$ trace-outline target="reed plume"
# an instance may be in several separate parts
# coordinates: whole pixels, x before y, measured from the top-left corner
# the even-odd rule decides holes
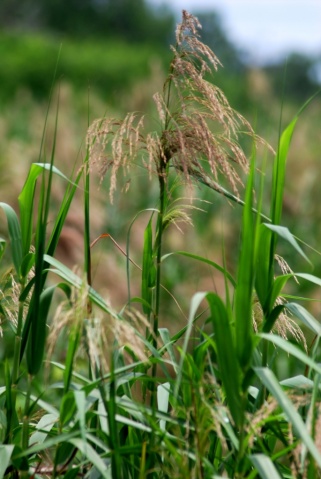
[[[173,55],[169,73],[161,92],[156,93],[153,97],[156,106],[161,127],[160,131],[145,132],[144,118],[130,112],[123,120],[112,118],[104,118],[95,121],[88,130],[87,139],[91,164],[97,164],[102,178],[110,170],[110,200],[112,201],[117,185],[117,173],[121,168],[125,174],[129,173],[138,157],[151,174],[163,175],[167,167],[173,167],[189,182],[193,180],[202,182],[222,192],[219,182],[224,178],[237,196],[241,181],[238,169],[248,170],[248,162],[246,156],[239,143],[239,136],[241,132],[257,139],[249,122],[232,108],[221,89],[212,82],[212,76],[221,64],[219,60],[209,47],[201,43],[199,31],[201,26],[196,17],[183,10],[182,21],[176,29],[176,45],[171,47]]]

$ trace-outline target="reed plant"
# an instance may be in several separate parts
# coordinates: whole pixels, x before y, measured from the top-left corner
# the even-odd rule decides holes
[[[0,242],[1,260],[7,257],[6,246],[9,242],[10,268],[2,274],[0,305],[3,344],[13,345],[4,347],[0,393],[0,477],[117,479],[170,478],[321,478],[321,461],[319,427],[320,404],[319,323],[302,305],[303,297],[286,294],[285,285],[291,281],[309,281],[321,287],[321,280],[312,274],[308,258],[297,240],[281,222],[287,156],[299,114],[282,132],[273,162],[272,185],[269,206],[263,202],[264,168],[258,144],[265,146],[264,160],[271,154],[271,148],[258,138],[248,122],[232,109],[222,91],[214,85],[210,75],[221,65],[213,52],[200,41],[198,20],[184,10],[182,22],[177,28],[168,77],[162,92],[154,96],[158,119],[158,129],[146,133],[145,120],[130,112],[125,119],[103,118],[89,126],[83,166],[72,180],[68,179],[54,166],[55,142],[48,162],[42,148],[39,161],[33,164],[19,198],[19,216],[9,204],[0,203],[8,224],[8,239]],[[125,251],[112,237],[114,244],[126,258],[128,300],[119,311],[93,289],[91,252],[98,240],[111,235],[102,231],[99,237],[91,240],[90,175],[93,168],[98,168],[102,177],[108,176],[110,185],[108,201],[112,202],[122,173],[129,181],[135,168],[145,169],[148,174],[146,189],[154,182],[158,185],[158,198],[143,210],[134,212]],[[190,214],[199,214],[195,204],[184,201],[185,189],[210,188],[214,195],[223,195],[236,204],[241,214],[241,234],[235,274],[228,270],[224,245],[221,265],[191,251],[165,250],[165,239],[171,223],[190,222]],[[163,291],[180,310],[179,302],[165,286],[164,264],[175,261],[177,255],[203,263],[221,275],[225,288],[223,297],[212,291],[198,291],[191,299],[185,323],[182,327],[172,311],[169,320],[178,327],[172,335],[163,320],[168,313]],[[75,191],[83,189],[84,233],[84,269],[72,270],[55,258],[55,252]],[[132,226],[140,215],[147,219],[142,242],[142,257],[139,264],[132,259],[130,244]],[[278,255],[278,240],[286,241],[293,252],[306,260],[307,272],[294,272]],[[53,223],[48,223],[52,187],[55,181],[65,181],[66,191]],[[279,378],[278,357],[283,353],[296,363],[296,375]],[[141,295],[131,295],[131,268],[141,269]],[[240,145],[245,135],[253,146],[248,160]],[[298,324],[313,332],[314,340],[309,344]],[[218,241],[213,232],[213,246]]]

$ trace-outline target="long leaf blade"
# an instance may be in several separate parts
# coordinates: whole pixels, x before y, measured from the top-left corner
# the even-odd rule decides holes
[[[14,445],[0,445],[0,478],[2,479],[5,475],[6,470],[10,462],[11,457],[14,447]]]
[[[265,223],[264,224],[265,228],[266,227],[291,244],[294,249],[309,263],[311,264],[311,262],[310,261],[301,248],[295,238],[291,233],[288,228],[287,228],[283,226]]]
[[[226,394],[226,399],[230,409],[233,418],[236,424],[240,425],[242,421],[242,416],[240,392],[240,372],[236,349],[234,344],[230,324],[230,319],[224,304],[220,298],[213,293],[208,293],[206,297],[210,307],[211,313],[210,319],[213,325],[215,336],[215,340],[219,369]]]
[[[30,168],[27,179],[18,198],[20,211],[22,242],[24,250],[24,256],[28,253],[30,249],[33,225],[33,219],[34,199],[36,184],[38,177],[46,170],[56,174],[65,180],[69,182],[68,178],[60,172],[61,171],[49,163],[33,163]]]
[[[21,230],[19,220],[15,212],[11,206],[5,203],[0,202],[0,206],[3,210],[6,216],[8,225],[8,230],[11,246],[12,258],[15,269],[18,276],[20,276],[20,269],[23,256],[22,249],[22,241]]]
[[[255,263],[256,237],[257,223],[252,212],[253,206],[253,191],[254,181],[255,163],[253,158],[251,166],[251,170],[248,178],[246,190],[245,205],[243,209],[242,230],[242,236],[237,276],[237,284],[235,292],[234,314],[235,320],[235,333],[237,338],[236,345],[237,355],[241,368],[245,370],[251,362],[252,342],[252,300],[255,275]]]
[[[143,250],[142,273],[142,290],[141,290],[143,302],[142,303],[143,310],[145,314],[149,314],[151,310],[152,296],[152,287],[154,286],[155,278],[152,277],[156,275],[155,274],[153,260],[153,253],[152,230],[152,225],[150,220],[144,232],[144,245]],[[145,305],[148,304],[148,306]]]
[[[259,333],[258,336],[259,337],[266,340],[272,342],[276,346],[280,348],[300,361],[314,370],[321,375],[321,366],[312,359],[299,348],[288,341],[277,335],[263,333]]]
[[[321,328],[320,324],[302,305],[294,303],[287,303],[286,302],[285,307],[287,309],[294,315],[299,319],[313,332],[319,336],[321,336]]]
[[[249,457],[252,463],[259,473],[262,479],[281,479],[281,477],[278,472],[273,463],[269,457],[263,454],[253,454],[255,455],[250,455]]]
[[[223,267],[218,264],[217,263],[206,258],[195,254],[183,251],[174,251],[176,252],[169,253],[165,255],[162,257],[162,261],[173,255],[179,255],[187,257],[204,263],[208,265],[213,267],[224,274],[228,279],[233,286],[234,287],[236,286],[236,282],[232,275]]]
[[[308,449],[318,465],[321,467],[321,456],[319,451],[310,435],[302,418],[295,408],[293,404],[283,391],[277,379],[271,370],[267,368],[255,368],[255,372],[265,386],[277,401],[279,405],[292,425],[298,437],[300,437],[302,441]]]
[[[283,197],[285,178],[286,163],[287,157],[291,142],[292,136],[299,116],[295,116],[295,117],[285,129],[282,134],[280,139],[279,146],[274,164],[272,193],[271,214],[272,223],[276,225],[280,224],[283,202]]]
[[[34,375],[38,373],[41,367],[45,350],[46,338],[47,319],[54,291],[56,286],[52,286],[43,291],[40,296],[39,302],[38,317],[34,318],[34,322],[32,325],[32,333],[29,338],[27,354],[27,362],[29,374]]]

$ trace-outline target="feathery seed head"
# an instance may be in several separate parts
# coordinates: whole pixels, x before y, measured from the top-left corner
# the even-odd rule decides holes
[[[290,317],[288,313],[282,311],[279,315],[273,327],[273,332],[281,336],[283,339],[288,339],[289,334],[296,340],[304,345],[305,350],[307,350],[307,346],[305,337],[303,332],[296,322]],[[253,299],[252,319],[254,331],[258,332],[262,324],[263,318],[263,311],[260,303],[256,295],[255,295]],[[275,306],[284,304],[284,300],[282,297],[278,297],[275,302]]]
[[[220,176],[226,179],[236,195],[241,181],[238,169],[248,170],[247,158],[239,144],[238,137],[240,130],[259,141],[247,120],[231,108],[223,92],[206,78],[221,65],[212,50],[201,42],[199,34],[200,24],[198,19],[184,10],[181,23],[176,28],[176,45],[172,47],[173,57],[169,74],[165,82],[162,93],[156,93],[153,98],[162,127],[161,133],[154,131],[147,134],[143,133],[143,117],[139,118],[133,113],[129,113],[122,121],[106,118],[95,122],[88,130],[87,141],[91,164],[98,164],[102,178],[109,169],[111,173],[110,186],[110,196],[111,202],[117,186],[116,179],[120,167],[126,174],[132,167],[134,161],[139,157],[144,167],[148,169],[150,176],[153,172],[163,177],[169,163],[189,182],[207,178],[209,174],[217,181]]]

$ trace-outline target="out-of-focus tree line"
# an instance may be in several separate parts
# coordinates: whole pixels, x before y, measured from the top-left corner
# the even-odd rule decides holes
[[[144,46],[155,52],[168,52],[168,45],[174,42],[175,25],[178,20],[171,9],[165,5],[155,8],[144,0],[0,0],[0,24],[1,34],[0,51],[3,65],[0,81],[8,91],[15,89],[14,85],[20,81],[38,92],[45,91],[48,87],[45,80],[48,57],[54,56],[53,43],[49,42],[45,49],[40,45],[39,37],[35,37],[32,41],[24,39],[21,45],[17,39],[18,34],[30,35],[49,34],[50,38],[73,42],[74,48],[67,43],[65,47],[66,57],[74,60],[70,62],[70,72],[65,65],[64,75],[75,83],[85,72],[98,86],[106,72],[103,67],[99,74],[99,69],[104,60],[99,52],[100,60],[90,53],[87,42],[100,42],[98,48],[103,49],[102,42],[120,42],[128,45],[128,54],[115,48],[114,58],[107,57],[111,88],[123,81],[126,87],[126,73],[119,65],[120,57],[127,61],[128,57],[132,57],[132,63],[127,63],[133,75],[144,74],[144,58],[138,50],[144,51]],[[223,64],[227,73],[233,77],[240,76],[248,66],[244,60],[246,56],[228,39],[220,18],[214,11],[197,15],[202,25],[202,40],[213,49]],[[317,85],[315,72],[317,59],[293,53],[287,60],[287,95],[300,101],[315,92]],[[275,89],[281,92],[284,75],[284,62],[269,65],[265,68]],[[244,92],[240,91],[236,99],[237,104]],[[17,78],[12,83],[10,75]],[[134,65],[134,57],[137,57],[137,64]],[[79,55],[78,64],[74,57]],[[37,67],[40,76],[36,78]],[[11,56],[20,57],[19,61]],[[80,45],[78,53],[76,44]],[[20,58],[26,56],[24,61]]]
[[[88,38],[92,37],[107,38],[120,38],[127,41],[140,43],[148,41],[152,43],[167,44],[172,35],[175,23],[174,15],[168,8],[164,7],[153,9],[143,0],[21,0],[2,0],[0,7],[0,21],[3,28],[11,27],[22,29],[43,30],[75,37]]]

